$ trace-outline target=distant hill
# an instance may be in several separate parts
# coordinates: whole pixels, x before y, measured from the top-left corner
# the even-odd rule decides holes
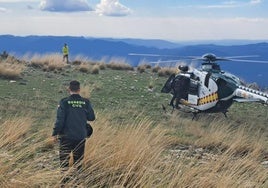
[[[144,59],[148,61],[156,61],[161,59],[158,57],[129,56],[128,53],[156,54],[180,56],[201,56],[206,53],[213,53],[219,56],[233,56],[258,55],[259,57],[253,59],[258,60],[268,60],[268,43],[265,42],[252,44],[234,45],[222,45],[208,44],[188,45],[184,45],[162,40],[127,39],[94,38],[63,36],[27,36],[23,37],[8,35],[0,35],[0,52],[4,51],[15,54],[17,56],[21,56],[28,53],[32,54],[37,53],[41,54],[58,52],[61,53],[61,49],[64,43],[68,43],[70,50],[70,59],[77,55],[83,55],[93,59],[99,60],[105,57],[108,59],[112,57],[121,57],[126,58],[127,61],[134,66],[137,66],[140,61]],[[237,75],[247,82],[256,82],[262,86],[268,86],[268,64],[262,64],[235,62],[220,62],[222,69]],[[163,56],[161,60],[171,59]]]
[[[128,44],[140,46],[149,47],[153,47],[161,49],[167,49],[178,48],[184,46],[183,44],[171,42],[163,40],[153,39],[120,39],[104,38],[105,40],[112,41],[119,41],[124,42]]]

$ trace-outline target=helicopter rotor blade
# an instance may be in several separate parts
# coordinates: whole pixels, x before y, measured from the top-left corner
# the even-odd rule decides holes
[[[259,55],[245,55],[243,56],[234,56],[224,57],[227,59],[240,58],[248,58],[255,57],[259,57]]]
[[[168,60],[164,61],[160,60],[160,61],[149,62],[147,63],[155,64],[168,63],[178,63],[182,60]]]
[[[268,64],[268,61],[253,60],[249,60],[237,59],[229,59],[229,61],[243,62],[248,63],[255,63]]]
[[[174,63],[189,59],[194,61],[198,60],[211,62],[218,61],[232,61],[250,63],[257,63],[268,64],[268,61],[253,60],[241,59],[235,59],[238,58],[246,58],[259,57],[258,55],[254,55],[236,56],[222,57],[218,57],[215,55],[210,53],[206,54],[205,53],[202,57],[198,56],[180,56],[170,55],[152,54],[134,53],[129,53],[128,55],[132,56],[157,57],[172,57],[179,58],[181,59],[173,60],[166,60],[160,61],[162,60],[152,62],[148,62],[153,64],[166,63]]]
[[[195,60],[210,61],[214,62],[212,61],[230,61],[243,62],[247,63],[245,62],[258,63],[267,64],[268,62],[268,61],[255,60],[241,59],[235,59],[238,58],[245,58],[256,57],[260,57],[257,55],[247,55],[245,56],[234,56],[224,57],[220,57],[214,56],[214,59],[209,57],[199,57],[192,59]],[[195,56],[191,56],[192,58]]]
[[[135,53],[128,53],[128,55],[133,56],[140,56],[155,57],[174,57],[181,58],[181,56],[169,55],[154,54],[149,54]]]

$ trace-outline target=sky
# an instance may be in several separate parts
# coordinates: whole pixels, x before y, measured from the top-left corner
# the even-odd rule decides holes
[[[8,34],[20,36],[37,35],[66,36],[102,37],[117,38],[163,39],[173,41],[217,40],[232,39],[245,40],[268,40],[268,0],[0,0],[0,35]]]

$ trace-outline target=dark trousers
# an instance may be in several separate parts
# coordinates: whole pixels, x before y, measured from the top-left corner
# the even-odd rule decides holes
[[[84,156],[85,146],[85,139],[83,140],[73,140],[65,138],[61,138],[60,141],[60,153],[59,151],[60,159],[60,165],[63,170],[66,169],[68,169],[69,165],[70,155],[71,151],[73,154],[73,160],[75,165],[78,164],[78,166],[76,167],[80,168],[81,166],[81,164],[80,164]]]
[[[66,55],[63,55],[63,61],[66,61],[67,65],[69,63],[68,54],[64,54]]]

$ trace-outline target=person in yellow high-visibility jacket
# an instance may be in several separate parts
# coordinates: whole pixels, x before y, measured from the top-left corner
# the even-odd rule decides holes
[[[65,43],[62,49],[63,57],[63,62],[66,62],[68,65],[69,60],[68,57],[69,53],[69,49],[67,44]]]

